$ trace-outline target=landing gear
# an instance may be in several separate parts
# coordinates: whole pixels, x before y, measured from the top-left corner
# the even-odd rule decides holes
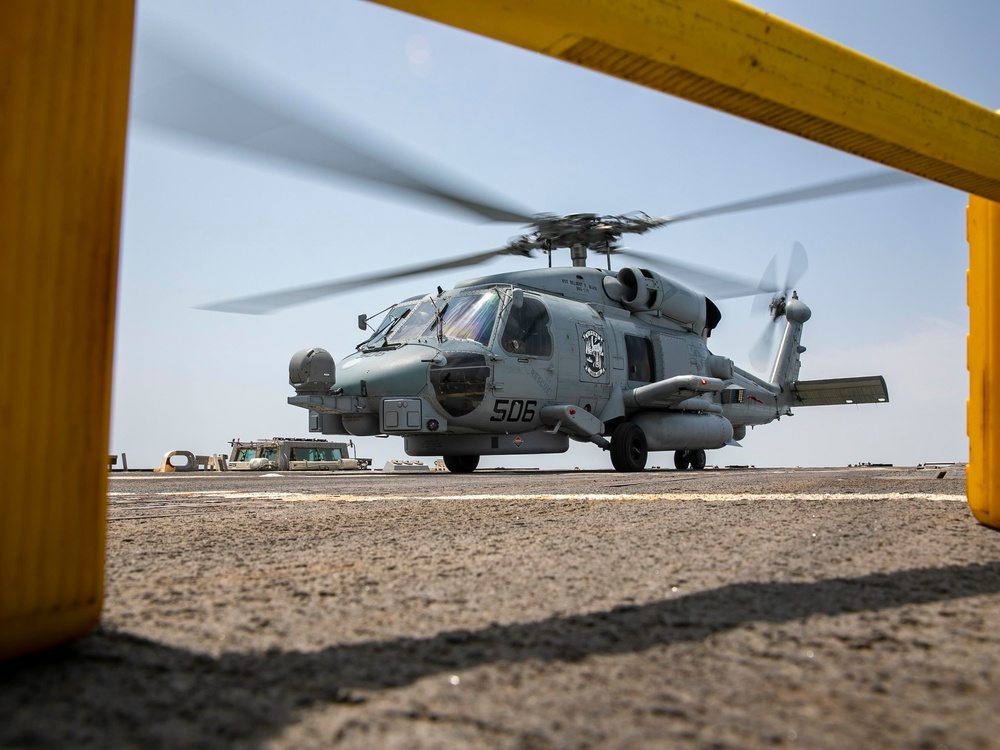
[[[478,455],[444,455],[443,461],[447,469],[452,473],[471,473],[477,468],[480,458]]]
[[[630,422],[623,422],[613,429],[611,444],[611,455],[613,466],[617,471],[628,472],[636,472],[641,471],[645,468],[648,452],[646,437],[642,429],[637,424]]]
[[[704,450],[692,450],[686,451],[680,450],[675,452],[674,457],[674,464],[676,469],[681,471],[689,469],[696,470],[702,470],[706,467],[707,458]]]

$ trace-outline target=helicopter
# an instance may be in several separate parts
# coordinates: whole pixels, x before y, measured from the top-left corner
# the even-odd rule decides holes
[[[498,256],[548,256],[548,267],[478,277],[391,305],[376,326],[366,314],[358,318],[367,338],[338,363],[326,349],[314,347],[295,352],[289,361],[290,404],[308,411],[309,432],[330,435],[401,436],[408,456],[440,457],[452,473],[473,473],[483,456],[565,453],[573,440],[607,451],[617,472],[643,471],[650,452],[673,451],[675,469],[705,469],[708,451],[739,444],[750,428],[767,424],[806,406],[888,402],[888,390],[882,375],[800,381],[803,327],[812,315],[795,288],[809,266],[803,247],[795,243],[784,282],[779,284],[773,260],[759,282],[622,247],[621,236],[644,233],[681,221],[913,182],[909,175],[884,171],[668,217],[646,215],[531,214],[384,159],[335,132],[263,99],[259,93],[198,69],[162,48],[151,50],[169,74],[167,81],[133,101],[133,117],[157,127],[336,174],[343,174],[455,206],[492,221],[517,222],[529,229],[499,248],[411,267],[204,305],[208,310],[260,314],[385,281],[477,265]],[[770,319],[750,358],[757,370],[770,369],[767,377],[755,375],[709,347],[709,338],[723,318],[715,300],[751,295]],[[571,266],[553,266],[553,253],[569,250]],[[612,271],[613,257],[632,263]],[[589,261],[604,255],[600,268]]]
[[[651,451],[673,451],[676,469],[705,469],[706,452],[745,439],[748,427],[766,424],[802,406],[888,402],[887,387],[881,376],[799,381],[802,330],[812,313],[793,289],[777,289],[768,302],[772,327],[785,323],[768,379],[758,377],[708,349],[708,338],[722,317],[713,299],[669,276],[638,266],[626,266],[615,272],[578,264],[568,268],[543,268],[470,279],[452,289],[406,300],[391,308],[369,338],[339,364],[322,348],[303,349],[292,356],[288,371],[295,393],[287,403],[309,410],[310,431],[332,434],[402,436],[408,456],[441,456],[450,472],[474,472],[482,456],[565,452],[571,440],[592,443],[609,452],[616,471],[643,471]],[[587,217],[587,224],[609,225],[608,217]],[[801,267],[805,252],[795,252],[792,260]],[[575,225],[583,217],[565,217]]]

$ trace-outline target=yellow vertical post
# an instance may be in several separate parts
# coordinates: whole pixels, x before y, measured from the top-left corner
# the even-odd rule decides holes
[[[967,300],[970,311],[970,330],[967,340],[967,360],[970,377],[970,395],[967,406],[967,429],[970,442],[970,458],[967,470],[967,499],[973,514],[981,523],[1000,528],[1000,399],[996,389],[1000,386],[1000,256],[1000,203],[971,195],[967,211],[967,234],[970,251],[970,262],[967,277]]]
[[[0,7],[0,457],[0,658],[26,653],[77,638],[97,624],[103,600],[110,393],[117,266],[134,8],[133,0],[11,0]]]

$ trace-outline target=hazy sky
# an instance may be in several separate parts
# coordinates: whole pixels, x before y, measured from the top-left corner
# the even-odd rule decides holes
[[[365,2],[350,0],[139,0],[136,37],[138,60],[149,37],[181,38],[213,63],[238,71],[241,81],[390,144],[534,211],[671,214],[868,171],[874,167],[861,159],[631,84]],[[166,451],[224,452],[231,437],[307,436],[307,411],[288,406],[287,361],[297,349],[321,345],[341,360],[365,336],[355,327],[358,313],[374,314],[397,300],[484,273],[530,267],[530,261],[504,258],[477,270],[442,273],[368,289],[266,316],[243,316],[193,309],[221,299],[496,248],[518,232],[516,225],[484,224],[383,193],[171,138],[137,125],[130,134],[123,231],[111,453],[127,452],[130,467],[153,467]],[[798,291],[814,312],[804,331],[803,379],[883,373],[891,391],[889,405],[798,409],[795,416],[751,431],[742,444],[709,453],[709,464],[779,466],[888,462],[901,465],[966,459],[965,408],[968,389],[965,355],[966,194],[930,183],[687,223],[628,240],[628,245],[758,278],[772,256],[801,241],[809,253],[810,270]],[[1000,107],[1000,74],[995,55],[1000,4],[963,0],[772,0],[756,6],[990,108]],[[725,317],[710,341],[713,350],[749,368],[748,354],[765,321],[751,318],[749,299],[719,303]],[[588,444],[558,456],[484,459],[482,466],[610,467],[609,455]],[[382,463],[405,455],[401,439],[360,438],[359,453]],[[648,465],[672,465],[670,454],[651,454]]]

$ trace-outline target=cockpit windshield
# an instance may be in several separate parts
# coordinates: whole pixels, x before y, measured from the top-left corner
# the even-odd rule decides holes
[[[367,349],[398,345],[423,339],[464,340],[475,341],[485,346],[489,344],[495,326],[500,305],[500,295],[495,289],[461,293],[452,296],[426,297],[414,306],[399,306],[390,311],[376,333],[362,348]]]

